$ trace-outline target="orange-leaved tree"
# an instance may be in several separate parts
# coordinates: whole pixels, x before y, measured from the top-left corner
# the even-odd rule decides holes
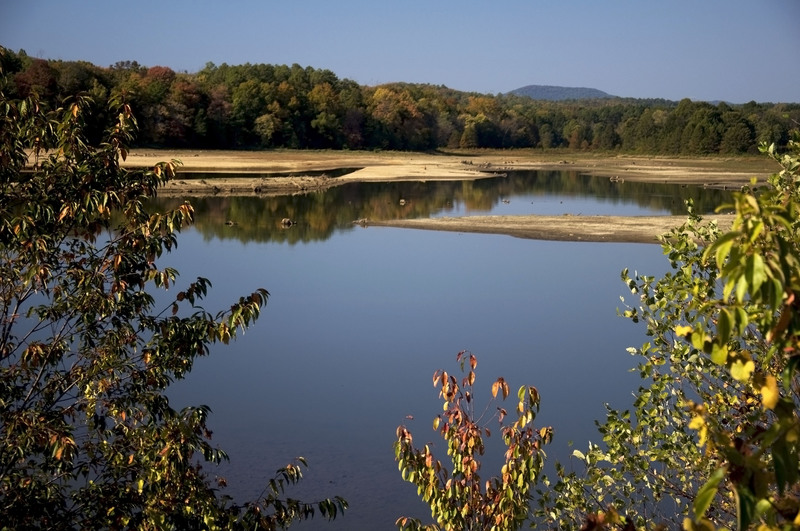
[[[507,411],[501,407],[491,410],[489,404],[477,414],[474,394],[477,360],[474,354],[462,350],[457,355],[461,370],[466,375],[460,380],[440,369],[434,373],[433,384],[440,389],[440,397],[444,399],[444,411],[435,418],[433,426],[447,442],[452,471],[434,458],[429,444],[418,450],[413,446],[412,435],[405,426],[398,427],[395,454],[403,479],[415,484],[422,499],[430,505],[435,524],[425,526],[417,519],[402,517],[397,520],[398,528],[406,529],[480,530],[484,529],[511,530],[520,528],[529,516],[530,494],[540,475],[545,457],[542,447],[552,439],[552,429],[548,427],[534,428],[533,422],[539,407],[540,397],[536,387],[522,386],[517,392],[516,421],[506,424]],[[480,476],[481,458],[485,450],[484,439],[492,434],[488,424],[496,418],[506,449],[501,474],[483,482]],[[502,377],[492,384],[492,398],[504,400],[510,395],[509,385]]]

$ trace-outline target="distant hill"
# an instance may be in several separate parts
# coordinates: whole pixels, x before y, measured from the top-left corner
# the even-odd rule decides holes
[[[529,85],[511,91],[510,94],[521,96],[526,96],[536,100],[560,101],[565,100],[596,99],[604,99],[617,97],[597,89],[580,87],[568,87],[544,85]]]

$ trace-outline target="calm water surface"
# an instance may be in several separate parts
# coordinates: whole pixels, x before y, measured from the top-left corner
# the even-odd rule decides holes
[[[651,208],[636,199],[592,198],[564,191],[482,190],[459,196],[455,192],[484,183],[460,183],[434,198],[421,195],[415,182],[407,188],[379,184],[377,195],[341,189],[328,196],[282,198],[222,198],[200,202],[196,227],[181,234],[178,252],[162,265],[175,265],[185,282],[202,275],[214,283],[205,307],[216,312],[259,286],[270,290],[271,297],[258,323],[231,346],[214,348],[210,357],[199,360],[188,379],[171,390],[173,406],[209,404],[214,441],[229,453],[232,461],[215,471],[229,480],[228,493],[240,499],[256,498],[273,471],[301,454],[311,465],[302,484],[288,495],[308,499],[342,495],[352,508],[332,525],[316,519],[299,525],[299,529],[393,529],[397,516],[431,517],[411,484],[402,481],[392,455],[395,427],[404,423],[413,433],[418,446],[432,441],[436,457],[446,460],[446,447],[430,424],[442,407],[430,378],[439,367],[457,374],[456,353],[465,348],[478,355],[476,398],[482,404],[496,378],[503,375],[514,389],[524,384],[537,386],[542,396],[542,410],[536,424],[554,426],[555,438],[547,459],[567,461],[573,447],[585,448],[588,440],[600,441],[592,422],[604,415],[603,402],[627,408],[639,378],[627,371],[636,363],[624,349],[644,343],[644,328],[616,315],[626,290],[618,275],[623,268],[661,275],[668,267],[658,245],[543,242],[496,235],[465,234],[354,226],[351,221],[387,205],[397,207],[396,195],[402,195],[408,205],[442,203],[427,215],[459,215],[477,210],[476,196],[485,198],[482,214],[514,209],[547,210],[579,203],[583,213],[669,213],[662,198]],[[489,446],[481,474],[487,478],[499,471],[502,449]],[[274,222],[293,208],[299,226],[280,230]],[[235,226],[226,226],[221,220],[239,217]]]

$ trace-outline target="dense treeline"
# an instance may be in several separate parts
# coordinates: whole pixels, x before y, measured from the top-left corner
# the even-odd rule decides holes
[[[245,64],[237,66],[208,64],[198,73],[178,73],[164,66],[145,67],[130,60],[105,68],[78,61],[48,61],[29,57],[24,51],[6,53],[3,70],[12,75],[15,96],[24,97],[35,91],[46,103],[56,106],[66,97],[83,91],[92,95],[97,107],[95,131],[102,131],[107,100],[115,93],[122,93],[140,118],[139,144],[160,147],[369,149],[430,150],[449,148],[564,148],[676,155],[735,154],[752,152],[760,141],[786,145],[789,130],[800,123],[800,103],[711,104],[706,102],[628,99],[612,99],[553,102],[536,101],[520,96],[467,93],[440,86],[398,83],[369,87],[337,76],[328,70],[292,65]]]

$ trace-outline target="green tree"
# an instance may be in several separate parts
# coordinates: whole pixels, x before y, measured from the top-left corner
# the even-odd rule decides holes
[[[657,138],[660,132],[659,125],[656,120],[656,113],[651,109],[645,109],[639,118],[634,130],[636,147],[637,151],[645,153],[651,153],[655,152]]]
[[[696,104],[687,98],[680,101],[677,106],[669,112],[666,118],[663,129],[659,147],[661,152],[669,154],[678,154],[683,152],[684,147],[682,142],[683,132],[687,125],[694,111]]]
[[[266,109],[267,103],[264,92],[264,86],[255,79],[250,78],[232,89],[232,95],[231,100],[232,108],[231,117],[236,126],[239,131],[237,140],[240,145],[252,145],[254,141],[252,130],[258,117],[262,115]]]
[[[609,409],[606,421],[600,425],[604,445],[590,445],[587,452],[575,451],[574,456],[583,467],[582,473],[557,469],[560,480],[551,491],[543,491],[539,516],[562,527],[578,527],[586,514],[625,514],[628,525],[647,527],[660,523],[687,529],[739,528],[788,529],[800,524],[800,420],[799,414],[800,318],[800,137],[789,143],[789,153],[779,154],[774,147],[762,148],[781,165],[781,171],[771,176],[767,185],[735,195],[735,216],[730,230],[724,231],[695,215],[661,240],[674,271],[661,278],[622,275],[638,302],[624,311],[625,317],[646,323],[650,341],[631,352],[642,360],[637,367],[644,382],[637,392],[632,412]]]
[[[310,503],[284,498],[283,489],[301,479],[303,459],[278,471],[259,499],[242,505],[219,493],[225,480],[213,478],[202,465],[226,459],[226,454],[211,445],[207,406],[173,410],[164,392],[171,382],[186,377],[196,357],[207,355],[213,343],[228,343],[255,321],[269,294],[263,288],[240,298],[227,309],[213,315],[200,305],[211,283],[202,277],[179,288],[178,271],[157,267],[158,258],[176,248],[178,232],[194,218],[189,203],[164,213],[148,212],[147,202],[175,173],[176,161],[131,171],[120,167],[136,124],[128,105],[116,99],[113,103],[115,122],[100,145],[90,145],[84,134],[84,119],[91,103],[82,96],[49,113],[34,99],[17,100],[6,97],[0,77],[0,520],[4,529],[228,529],[247,528],[274,529],[317,514],[331,519],[347,507],[341,498]]]
[[[335,147],[341,145],[341,136],[343,111],[338,94],[330,83],[325,82],[315,85],[308,95],[309,103],[314,114],[314,118],[309,123],[319,140],[313,143],[318,147]]]
[[[613,150],[619,145],[619,138],[614,129],[613,126],[602,123],[596,123],[593,127],[592,140],[592,149],[609,150]]]
[[[419,520],[401,516],[396,523],[400,529],[487,530],[518,530],[529,517],[530,492],[539,477],[544,461],[543,445],[552,439],[552,430],[548,427],[534,429],[533,422],[538,411],[540,398],[536,388],[524,385],[518,390],[517,420],[508,425],[503,422],[507,414],[504,408],[476,410],[474,390],[477,360],[472,353],[462,351],[456,356],[464,376],[460,383],[456,377],[441,370],[434,372],[433,385],[440,388],[440,397],[444,399],[444,412],[435,418],[433,426],[447,442],[452,472],[434,457],[428,444],[421,450],[414,448],[411,433],[403,426],[398,427],[394,453],[404,479],[417,485],[419,494],[429,505],[437,525],[423,526]],[[484,452],[484,436],[490,437],[489,422],[496,417],[506,450],[501,474],[483,483],[480,476],[480,457]],[[498,394],[505,400],[509,395],[509,385],[502,377],[492,384],[492,394],[496,399]]]
[[[719,112],[714,108],[707,104],[703,104],[696,109],[683,131],[682,140],[682,152],[692,154],[710,154],[718,152],[721,139],[722,124]]]
[[[584,125],[575,119],[571,119],[564,127],[562,134],[563,138],[565,138],[570,148],[575,149],[581,149],[587,147],[589,141],[590,133]]]
[[[542,148],[547,149],[557,147],[557,138],[555,133],[552,127],[549,123],[543,123],[539,128],[540,144]]]
[[[755,133],[753,127],[743,118],[739,112],[729,112],[724,114],[722,118],[725,125],[720,144],[720,152],[726,154],[746,153],[747,151],[755,146]]]

